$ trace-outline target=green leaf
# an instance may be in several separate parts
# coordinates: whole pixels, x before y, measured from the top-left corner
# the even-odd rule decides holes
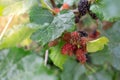
[[[95,73],[91,75],[87,75],[85,78],[87,77],[88,79],[85,80],[91,80],[89,79],[94,80],[115,80],[113,78],[113,74],[111,74],[110,70],[102,70],[98,71]]]
[[[114,80],[112,78],[112,74],[109,73],[111,72],[104,70],[102,70],[100,71],[95,74],[94,75],[92,80]]]
[[[113,24],[112,28],[111,28],[107,30],[106,30],[104,35],[105,35],[109,38],[110,42],[110,43],[114,44],[118,44],[120,41],[119,32],[120,34],[120,29],[119,28],[120,24],[120,20],[118,21],[117,22]]]
[[[110,48],[112,53],[111,56],[112,54],[112,61],[111,61],[114,68],[117,68],[115,69],[120,70],[120,62],[119,64],[120,58],[120,51],[119,53],[120,47],[120,43],[119,45],[116,45],[116,48],[114,44],[114,48],[111,49],[111,46]]]
[[[112,56],[108,48],[108,46],[105,46],[103,50],[98,51],[93,54],[90,54],[91,59],[92,63],[92,64],[99,65],[103,65],[108,62],[111,63]]]
[[[100,0],[97,2],[100,2],[100,4],[96,4],[91,7],[91,10],[97,14],[101,14],[102,13],[104,17],[104,20],[110,20],[115,21],[113,19],[115,18],[120,19],[120,14],[119,16],[120,12],[119,6],[120,0],[113,0],[115,1],[111,0]]]
[[[62,73],[61,74],[61,80],[82,80],[80,79],[84,80],[81,78],[84,73],[86,72],[86,69],[83,64],[82,66],[81,64],[76,62],[74,59],[70,58],[69,58],[64,65],[64,68]]]
[[[64,31],[69,29],[73,26],[74,22],[72,17],[74,16],[72,12],[70,12],[56,16],[51,24],[44,27],[35,32],[32,36],[32,39],[38,42],[39,41],[41,41],[43,45],[50,41],[52,41],[57,38],[61,36]]]
[[[25,39],[29,37],[30,37],[30,35],[36,30],[29,27],[27,26],[29,25],[18,25],[20,26],[16,26],[14,29],[10,29],[3,38],[0,42],[0,49],[7,48],[14,47]]]
[[[43,58],[40,57],[34,53],[30,52],[31,51],[26,51],[20,48],[12,48],[7,51],[4,51],[0,52],[0,54],[4,54],[4,58],[0,61],[0,79],[3,80],[36,80],[34,79],[40,80],[38,79],[47,80],[56,80],[57,78],[55,73],[54,75],[54,70],[51,70],[47,67],[43,66]]]
[[[59,45],[56,45],[58,46],[53,47],[49,50],[51,50],[50,57],[51,61],[52,60],[55,65],[61,69],[63,69],[63,65],[66,61],[68,57],[67,55],[63,55],[61,52],[61,47],[63,46]]]
[[[104,32],[105,34],[103,35],[106,35],[109,39],[110,41],[108,47],[109,47],[109,51],[111,54],[112,58],[110,62],[114,68],[117,68],[115,69],[120,70],[120,65],[119,60],[120,62],[120,50],[119,52],[120,48],[120,35],[119,37],[120,31],[119,27],[120,25],[120,21],[117,21],[113,26],[113,27],[109,29]]]
[[[52,13],[48,12],[50,11],[46,9],[38,6],[33,6],[30,11],[29,16],[30,14],[30,21],[34,23],[36,23],[42,25],[46,23],[51,23],[53,21],[54,17],[53,17]]]
[[[108,38],[104,37],[102,37],[95,40],[91,41],[90,40],[87,44],[87,51],[90,52],[95,52],[103,49],[105,44],[106,46],[109,41]]]
[[[120,78],[119,74],[120,76],[120,72],[116,72],[115,77],[116,80],[119,80]]]

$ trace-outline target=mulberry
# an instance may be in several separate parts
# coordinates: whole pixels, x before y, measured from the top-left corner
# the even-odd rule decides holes
[[[79,48],[76,52],[76,56],[77,60],[81,62],[83,65],[85,63],[87,59],[86,56],[86,52],[83,51],[83,50]]]
[[[61,54],[67,54],[71,56],[74,52],[74,51],[76,48],[76,47],[69,43],[66,43],[62,48],[61,52],[63,53]]]
[[[90,7],[90,2],[89,4],[88,0],[80,0],[79,4],[78,5],[78,10],[81,16],[84,16],[88,11],[89,13]]]
[[[79,43],[80,37],[78,32],[76,31],[74,32],[72,32],[71,35],[71,42],[73,45],[77,45]]]
[[[70,32],[66,32],[66,34],[65,32],[62,38],[65,42],[69,43],[71,38],[71,33]]]

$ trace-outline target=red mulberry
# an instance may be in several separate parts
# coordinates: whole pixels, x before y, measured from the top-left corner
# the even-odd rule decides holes
[[[71,33],[70,32],[66,32],[66,34],[65,32],[62,38],[65,42],[70,42],[71,37]]]
[[[63,53],[61,54],[67,54],[71,56],[74,52],[74,51],[76,48],[76,47],[69,43],[66,43],[62,48],[61,52]]]
[[[71,35],[71,43],[74,45],[78,44],[80,39],[79,33],[76,31],[74,32],[72,32]]]
[[[86,51],[85,53],[82,49],[78,49],[76,52],[77,61],[78,59],[83,65],[85,63],[87,59],[86,56]]]

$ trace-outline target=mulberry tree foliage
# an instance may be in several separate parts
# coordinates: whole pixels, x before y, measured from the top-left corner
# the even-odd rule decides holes
[[[120,80],[120,40],[120,28],[119,30],[120,22],[120,11],[119,6],[120,0],[63,0],[0,0],[0,80]]]

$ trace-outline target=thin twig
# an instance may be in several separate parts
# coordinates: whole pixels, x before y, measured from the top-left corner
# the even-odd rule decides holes
[[[48,55],[49,51],[47,49],[45,53],[45,59],[44,64],[46,67],[48,59]]]
[[[0,40],[1,40],[9,26],[14,16],[13,14],[9,19],[5,27],[0,35]]]

